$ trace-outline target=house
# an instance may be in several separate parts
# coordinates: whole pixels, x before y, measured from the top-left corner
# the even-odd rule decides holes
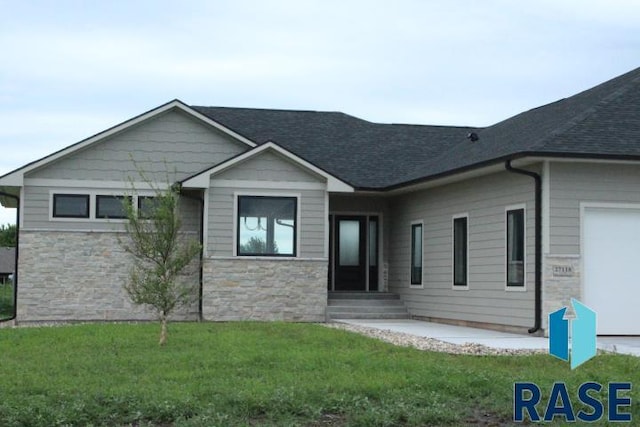
[[[15,269],[15,248],[11,247],[0,247],[0,284],[8,283],[12,279]]]
[[[179,314],[184,319],[325,321],[329,294],[342,291],[398,294],[414,318],[533,332],[546,329],[547,314],[569,304],[570,297],[579,299],[599,313],[598,334],[640,334],[639,300],[640,254],[640,68],[573,96],[523,113],[486,128],[371,123],[342,113],[188,106],[177,99],[0,177],[0,190],[21,200],[17,321],[147,319],[149,312],[131,305],[122,289],[130,261],[117,241],[123,230],[122,201],[125,195],[141,208],[154,191],[136,172],[141,167],[158,186],[166,185],[167,163],[182,192],[181,209],[184,231],[203,241],[202,266],[190,276],[198,301]]]

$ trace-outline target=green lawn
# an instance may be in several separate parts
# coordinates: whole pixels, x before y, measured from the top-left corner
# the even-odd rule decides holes
[[[11,317],[13,313],[13,284],[0,284],[0,319],[5,319]]]
[[[339,426],[407,426],[472,424],[483,420],[508,422],[512,416],[512,392],[514,380],[534,381],[548,392],[554,381],[566,381],[571,391],[584,381],[628,381],[640,383],[640,358],[615,355],[600,355],[573,371],[564,363],[544,354],[529,356],[458,356],[399,347],[344,331],[306,324],[248,323],[184,323],[171,325],[168,346],[161,348],[157,346],[158,324],[106,324],[10,329],[0,327],[0,426],[108,425],[201,426],[266,425]],[[640,395],[635,389],[632,393],[634,419],[640,420]]]

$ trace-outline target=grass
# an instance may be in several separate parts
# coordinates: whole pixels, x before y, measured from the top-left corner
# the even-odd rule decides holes
[[[6,284],[0,283],[0,319],[5,319],[11,317],[13,313],[13,285],[9,283]]]
[[[639,381],[640,359],[622,355],[600,355],[572,372],[566,363],[543,354],[527,356],[459,356],[398,347],[351,333],[307,324],[260,323],[240,322],[236,323],[183,323],[170,325],[169,345],[161,349],[157,344],[158,324],[100,324],[34,328],[0,329],[0,426],[136,425],[163,426],[235,426],[252,425],[295,426],[409,426],[474,424],[482,421],[507,422],[512,418],[512,384],[518,380],[535,382],[548,394],[554,381],[564,381],[572,391],[584,382]],[[639,404],[631,407],[634,419],[640,419]],[[633,389],[631,396],[634,403],[640,401],[640,395]]]

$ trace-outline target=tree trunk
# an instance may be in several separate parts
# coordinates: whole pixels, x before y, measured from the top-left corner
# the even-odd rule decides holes
[[[163,312],[160,319],[161,321],[161,331],[160,335],[159,344],[160,346],[164,346],[166,344],[167,338],[167,317]]]

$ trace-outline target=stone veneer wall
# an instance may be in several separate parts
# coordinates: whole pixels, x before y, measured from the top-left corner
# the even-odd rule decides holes
[[[131,255],[125,253],[118,241],[116,233],[99,232],[65,232],[21,231],[20,236],[17,318],[17,322],[50,321],[139,320],[155,319],[153,313],[146,309],[132,304],[123,288],[131,263]],[[191,305],[178,310],[172,318],[178,320],[197,320],[197,300]],[[194,284],[194,300],[198,296],[198,274],[196,269],[187,279]]]
[[[203,265],[204,284],[203,289],[203,316],[205,320],[228,321],[239,320],[325,322],[327,299],[327,260],[301,260],[238,258],[224,259],[205,259]]]
[[[581,258],[576,255],[545,255],[544,269],[543,302],[542,323],[547,335],[548,317],[549,314],[563,307],[568,307],[567,314],[573,315],[573,310],[570,302],[571,298],[582,299],[580,279],[580,268]]]

